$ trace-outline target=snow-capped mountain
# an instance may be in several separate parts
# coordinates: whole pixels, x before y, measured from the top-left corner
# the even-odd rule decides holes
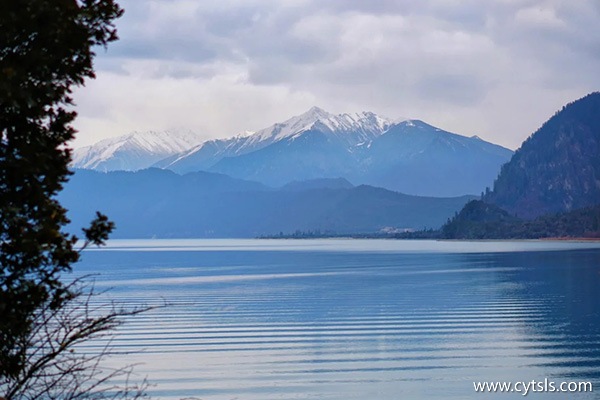
[[[101,171],[124,170],[132,171],[147,168],[160,160],[188,149],[203,141],[203,137],[191,131],[166,131],[160,132],[151,131],[147,132],[135,132],[118,137],[106,139],[92,145],[80,148],[74,150],[73,155],[72,168],[91,169]]]
[[[308,131],[317,127],[321,130],[337,137],[351,146],[370,140],[384,132],[391,123],[389,119],[378,116],[370,112],[365,112],[349,114],[345,113],[336,115],[330,113],[318,107],[313,107],[303,114],[290,118],[284,122],[275,124],[252,135],[248,136],[243,146],[240,148],[241,152],[250,148],[254,151],[257,144],[267,145],[285,139],[299,137]]]
[[[156,167],[167,168],[180,173],[208,169],[226,157],[236,157],[256,151],[278,142],[298,139],[307,133],[316,129],[324,133],[332,140],[338,141],[348,148],[367,143],[383,133],[392,122],[388,119],[369,112],[335,115],[317,107],[313,107],[304,113],[256,132],[248,132],[226,139],[219,139],[207,141],[193,148],[155,164]]]
[[[492,184],[502,165],[510,159],[512,151],[474,137],[467,137],[447,132],[418,120],[406,120],[389,125],[385,124],[378,125],[387,128],[383,132],[355,129],[346,131],[332,130],[332,126],[319,119],[295,134],[290,134],[260,149],[240,155],[225,157],[207,169],[237,178],[252,180],[273,186],[280,186],[295,180],[344,177],[354,184],[365,184],[377,186],[409,194],[432,196],[456,196],[464,194],[477,194]]]
[[[234,178],[256,181],[273,187],[282,186],[290,182],[317,179],[344,178],[355,184],[374,185],[409,194],[432,196],[457,196],[465,194],[478,194],[493,183],[502,165],[510,159],[512,151],[485,141],[477,137],[467,137],[445,131],[418,120],[400,119],[393,122],[370,112],[347,114],[331,114],[316,106],[304,113],[256,132],[247,132],[225,139],[202,141],[196,136],[179,136],[153,133],[132,135],[104,141],[78,151],[75,156],[74,167],[101,170],[135,170],[150,166],[172,170],[178,173],[205,171],[225,174]]]

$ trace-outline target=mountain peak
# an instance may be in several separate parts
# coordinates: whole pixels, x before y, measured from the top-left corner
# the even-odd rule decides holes
[[[325,121],[331,119],[334,115],[317,106],[314,106],[304,113],[297,116],[291,118],[280,124],[291,126],[296,131],[304,129],[309,127],[313,124],[318,121]]]
[[[306,112],[302,115],[308,115],[323,116],[327,116],[331,115],[330,113],[323,109],[317,106],[313,106]]]
[[[243,147],[253,146],[259,143],[267,144],[287,138],[296,137],[311,129],[325,130],[331,133],[340,133],[358,130],[371,133],[376,136],[382,133],[389,126],[390,121],[371,112],[367,112],[348,114],[332,114],[317,106],[313,106],[309,110],[302,114],[298,115],[259,131],[250,137],[248,141]]]

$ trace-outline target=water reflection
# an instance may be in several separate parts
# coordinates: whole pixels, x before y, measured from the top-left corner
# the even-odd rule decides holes
[[[582,250],[571,252],[514,254],[508,257],[499,257],[505,266],[516,267],[506,274],[505,280],[524,282],[517,294],[522,299],[542,299],[545,307],[538,307],[540,319],[526,321],[529,335],[540,335],[544,338],[533,341],[529,346],[543,353],[544,357],[536,361],[536,365],[551,371],[553,376],[567,379],[591,379],[598,380],[600,376],[600,299],[598,293],[600,286],[600,256],[597,251]]]
[[[204,399],[311,399],[475,398],[472,381],[518,381],[536,379],[598,379],[600,363],[600,323],[597,290],[600,279],[600,251],[597,244],[518,242],[485,243],[486,254],[473,251],[482,243],[460,243],[464,251],[447,252],[447,242],[360,241],[358,248],[348,246],[348,241],[308,241],[299,244],[231,240],[227,241],[178,241],[173,248],[163,241],[124,242],[107,251],[87,252],[77,273],[101,272],[97,285],[113,287],[112,296],[131,303],[168,301],[172,306],[138,318],[124,328],[115,344],[124,350],[145,350],[126,359],[145,363],[139,371],[149,374],[150,380],[158,384],[152,395],[164,398],[195,396]],[[588,394],[570,394],[570,398],[595,398]],[[555,398],[548,394],[536,394],[540,398]],[[580,250],[566,251],[569,245]]]

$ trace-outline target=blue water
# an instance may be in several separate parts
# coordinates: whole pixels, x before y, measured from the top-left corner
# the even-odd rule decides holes
[[[174,399],[192,396],[204,400],[227,399],[413,399],[524,398],[518,393],[502,396],[474,393],[473,381],[593,381],[596,393],[529,393],[529,399],[600,399],[600,243],[530,241],[510,242],[455,242],[334,239],[330,240],[178,240],[112,241],[107,249],[86,251],[75,273],[79,275],[95,273],[98,288],[111,288],[108,296],[129,305],[168,303],[164,307],[137,317],[121,328],[114,342],[116,349],[131,353],[110,362],[140,363],[135,370],[156,385],[149,392],[156,398]]]

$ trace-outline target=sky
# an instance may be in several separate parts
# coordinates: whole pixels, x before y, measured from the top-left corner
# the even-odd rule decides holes
[[[247,131],[258,130],[317,106],[333,113],[369,111],[394,119],[417,118],[443,129],[468,136],[477,135],[486,140],[514,149],[562,106],[600,88],[600,2],[596,0],[184,0],[120,0],[125,13],[117,23],[120,40],[98,50],[95,65],[97,78],[75,92],[78,134],[73,146],[78,147],[134,131],[193,130],[209,139],[228,137]]]

